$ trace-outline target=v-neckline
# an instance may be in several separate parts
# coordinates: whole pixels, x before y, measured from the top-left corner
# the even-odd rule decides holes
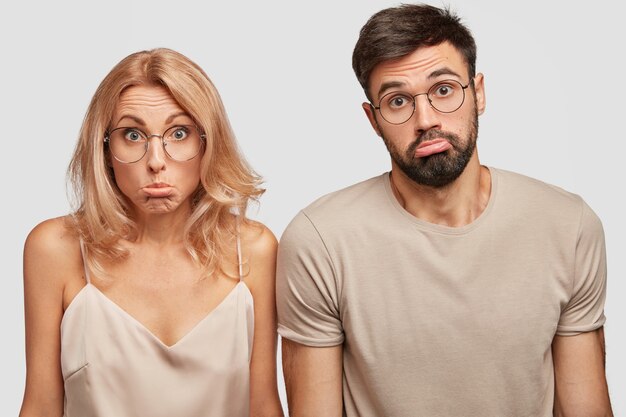
[[[115,302],[104,294],[101,290],[91,283],[87,283],[75,297],[75,299],[88,287],[93,288],[98,295],[102,299],[124,317],[125,317],[132,322],[146,333],[159,345],[165,350],[170,351],[182,343],[188,338],[205,322],[209,320],[218,309],[219,309],[237,292],[239,287],[243,286],[249,293],[249,289],[243,281],[239,281],[219,303],[201,319],[187,332],[175,342],[173,344],[169,345],[165,343],[140,321],[121,307]],[[65,311],[66,315],[73,303],[74,305],[74,299]]]

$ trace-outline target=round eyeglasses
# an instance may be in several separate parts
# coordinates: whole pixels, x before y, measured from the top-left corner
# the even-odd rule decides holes
[[[204,139],[207,137],[199,131],[197,127],[185,125],[177,125],[169,128],[161,135],[154,134],[150,135],[135,127],[119,127],[112,130],[105,135],[104,142],[108,144],[111,153],[116,160],[123,163],[132,163],[137,162],[143,158],[147,152],[150,144],[150,138],[155,137],[160,138],[164,151],[171,159],[182,162],[191,160],[200,153]]]
[[[373,107],[379,110],[381,115],[388,123],[397,125],[407,122],[412,116],[415,111],[416,106],[415,99],[421,95],[426,95],[432,108],[442,113],[451,113],[457,110],[462,106],[465,96],[465,89],[469,87],[469,83],[464,86],[459,82],[455,80],[444,80],[437,83],[430,87],[427,92],[413,95],[405,92],[395,91],[386,94],[381,97],[378,106]]]

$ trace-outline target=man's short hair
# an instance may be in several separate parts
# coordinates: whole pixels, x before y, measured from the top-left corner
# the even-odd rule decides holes
[[[471,79],[475,74],[476,48],[475,41],[469,29],[461,23],[461,19],[447,8],[443,9],[423,4],[405,4],[400,6],[384,9],[373,15],[362,28],[353,52],[353,68],[358,80],[369,99],[369,79],[372,71],[379,63],[403,57],[422,47],[437,45],[446,41],[453,45],[463,56],[468,66],[468,74]]]

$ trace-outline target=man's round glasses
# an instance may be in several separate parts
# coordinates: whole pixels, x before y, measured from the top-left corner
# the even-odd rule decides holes
[[[412,116],[416,109],[415,99],[421,95],[426,95],[431,106],[436,110],[442,113],[451,113],[459,109],[463,104],[465,97],[465,90],[470,84],[464,86],[459,82],[455,80],[445,80],[437,83],[430,87],[427,92],[413,95],[405,92],[395,91],[388,93],[381,97],[378,106],[373,107],[379,110],[383,119],[392,124],[402,124],[408,121]]]
[[[120,162],[125,163],[132,163],[137,162],[143,158],[147,152],[150,144],[150,138],[155,137],[160,138],[165,153],[172,159],[178,161],[187,161],[192,159],[200,153],[205,135],[201,134],[197,127],[185,125],[177,125],[169,128],[161,135],[152,134],[148,135],[137,127],[119,127],[112,130],[107,133],[104,140],[108,145],[113,157]]]

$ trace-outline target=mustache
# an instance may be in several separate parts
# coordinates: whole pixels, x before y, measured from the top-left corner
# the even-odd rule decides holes
[[[409,154],[413,154],[418,146],[423,142],[435,139],[440,138],[446,139],[455,149],[460,142],[459,136],[453,133],[437,129],[429,129],[417,137],[413,143],[409,146],[407,150]]]

